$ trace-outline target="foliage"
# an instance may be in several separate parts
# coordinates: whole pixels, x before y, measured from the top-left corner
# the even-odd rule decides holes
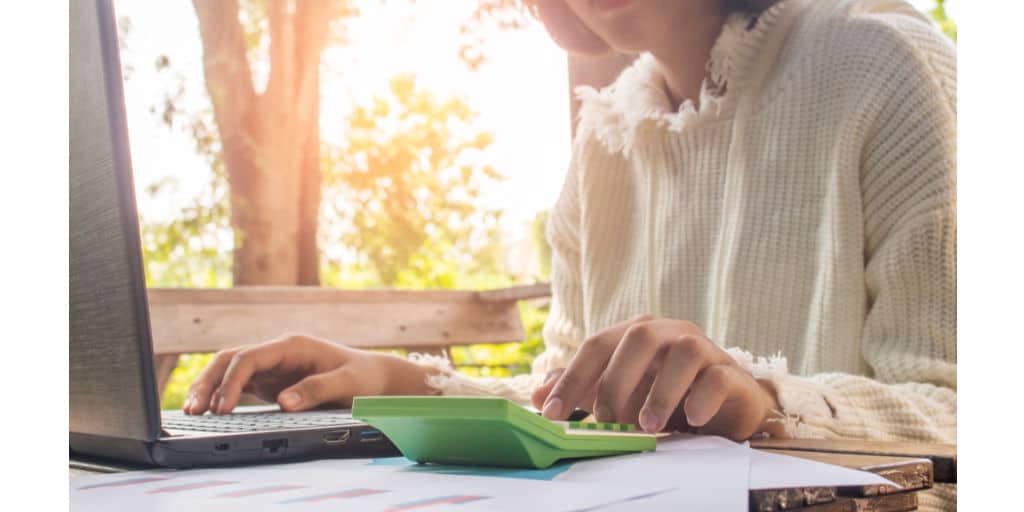
[[[183,405],[189,386],[212,358],[212,354],[186,354],[181,357],[168,382],[162,398],[162,409],[180,409]]]
[[[956,43],[957,41],[957,27],[954,21],[948,17],[945,7],[945,0],[935,0],[936,6],[928,13],[938,24],[942,31]]]
[[[536,256],[539,263],[540,276],[538,276],[540,280],[546,281],[550,279],[552,250],[547,241],[546,232],[547,225],[550,214],[550,210],[544,210],[537,213],[534,218],[531,227],[531,231],[533,246],[537,252]]]
[[[232,283],[232,250],[234,233],[230,224],[227,180],[219,148],[219,140],[212,126],[209,111],[203,111],[189,119],[185,128],[192,136],[197,154],[205,157],[210,166],[209,187],[189,204],[182,207],[177,217],[166,221],[156,221],[142,218],[140,224],[147,283],[151,287],[186,287],[209,288],[229,287]],[[168,178],[147,187],[146,194],[157,197],[173,191],[177,185],[176,179]],[[179,115],[168,107],[174,102],[166,101],[161,117],[170,129]]]
[[[523,28],[532,21],[531,10],[531,5],[536,3],[529,0],[479,0],[475,9],[471,16],[461,24],[460,31],[464,39],[459,52],[460,59],[472,70],[478,69],[487,59],[484,49],[485,43],[484,34],[492,27],[501,30],[515,30]]]
[[[483,162],[482,153],[492,143],[493,135],[472,128],[476,115],[462,98],[439,98],[416,86],[415,77],[406,75],[392,78],[388,94],[375,97],[368,105],[358,105],[347,119],[344,143],[324,150],[324,193],[322,231],[330,240],[324,246],[340,241],[345,253],[326,254],[321,265],[324,283],[342,284],[338,275],[345,269],[361,271],[371,285],[408,288],[454,288],[470,284],[457,282],[456,273],[466,276],[495,274],[500,268],[499,211],[479,204],[480,186],[487,181],[503,179],[495,169]]]

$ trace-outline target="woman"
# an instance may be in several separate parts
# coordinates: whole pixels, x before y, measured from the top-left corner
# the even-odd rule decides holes
[[[553,253],[551,313],[544,330],[546,348],[529,375],[510,379],[474,379],[457,374],[437,358],[414,356],[410,359],[361,351],[298,335],[218,354],[192,387],[184,409],[190,414],[231,411],[244,386],[292,411],[371,394],[486,394],[533,402],[550,419],[564,419],[576,406],[593,412],[599,421],[632,422],[649,431],[686,428],[743,440],[753,435],[956,442],[955,258],[955,52],[951,44],[910,5],[894,0],[539,0],[538,13],[555,40],[572,52],[595,54],[610,51],[640,55],[607,89],[580,88],[581,105],[571,167],[547,230]],[[955,490],[943,488],[921,499],[925,507],[955,504]]]

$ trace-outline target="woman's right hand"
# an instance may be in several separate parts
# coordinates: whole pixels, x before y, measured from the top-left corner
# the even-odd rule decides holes
[[[350,407],[353,397],[377,395],[413,395],[436,394],[426,383],[428,375],[434,371],[397,356],[351,348],[307,336],[289,335],[272,341],[218,352],[190,387],[183,409],[186,414],[200,415],[208,411],[219,414],[230,413],[238,403],[241,393],[249,392],[268,402],[277,402],[284,411],[301,411],[327,404]]]

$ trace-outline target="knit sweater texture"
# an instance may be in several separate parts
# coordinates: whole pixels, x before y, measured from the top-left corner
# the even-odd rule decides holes
[[[584,340],[608,326],[642,313],[692,321],[756,377],[773,381],[782,409],[778,416],[792,436],[956,443],[956,48],[923,15],[901,0],[784,0],[759,15],[732,14],[711,52],[701,96],[673,109],[652,56],[642,55],[611,85],[601,90],[581,86],[576,92],[582,102],[570,167],[546,231],[553,251],[551,312],[544,329],[545,350],[534,363],[532,374],[506,379],[470,378],[453,371],[436,358],[412,356],[444,371],[430,382],[444,394],[505,396],[524,404],[549,370],[565,367]],[[955,506],[955,487],[943,486],[921,497],[922,509]]]

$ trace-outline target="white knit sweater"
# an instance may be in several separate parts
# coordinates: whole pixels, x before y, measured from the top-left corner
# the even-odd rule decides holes
[[[643,55],[605,90],[578,89],[582,103],[571,167],[547,230],[553,250],[553,303],[544,334],[546,347],[530,375],[507,379],[472,379],[450,371],[431,382],[445,394],[503,395],[524,403],[549,369],[565,367],[583,340],[607,326],[641,313],[693,321],[756,375],[774,381],[790,434],[800,436],[956,443],[956,241],[955,196],[956,57],[953,45],[911,6],[899,0],[785,0],[755,18],[738,14],[729,19],[712,51],[701,97],[672,111],[652,56]],[[926,508],[935,504],[934,496],[921,499]]]

